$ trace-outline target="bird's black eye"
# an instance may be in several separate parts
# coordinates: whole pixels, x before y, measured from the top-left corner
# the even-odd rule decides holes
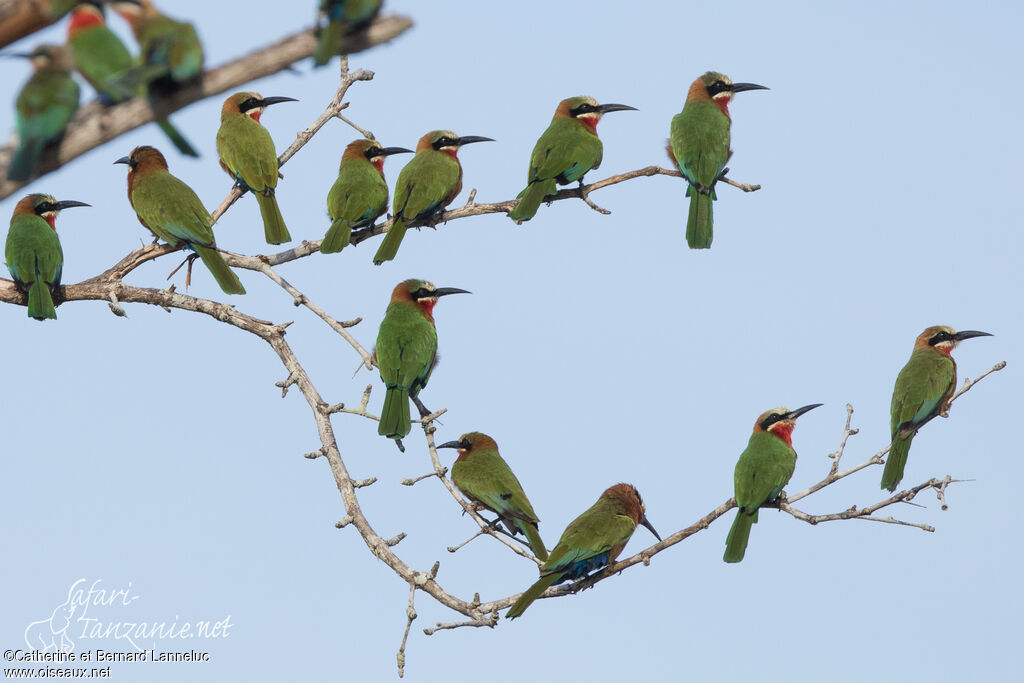
[[[709,86],[707,88],[709,95],[713,97],[718,94],[729,90],[730,86],[723,81],[719,79],[714,82]]]
[[[55,210],[56,206],[52,203],[45,201],[36,205],[35,209],[36,215],[41,215]]]
[[[764,430],[768,430],[769,427],[779,421],[782,417],[782,415],[778,413],[772,413],[763,420],[760,427]]]
[[[436,141],[433,145],[434,150],[440,150],[441,148],[451,146],[455,144],[455,140],[447,136],[443,136]]]
[[[569,111],[572,117],[577,117],[583,114],[591,113],[597,110],[595,106],[588,103],[584,103]]]
[[[365,156],[367,159],[371,159],[380,155],[382,151],[381,147],[372,147],[365,152]]]
[[[257,98],[251,97],[245,100],[239,104],[239,110],[244,113],[250,110],[258,107],[260,102]]]
[[[929,339],[928,343],[933,346],[939,343],[953,340],[953,336],[947,332],[943,331],[938,333]]]
[[[415,300],[417,300],[434,296],[434,291],[422,287],[413,292],[412,297]]]
[[[471,446],[470,442],[466,439],[462,439],[459,444],[460,448],[461,448],[465,450],[470,450]]]

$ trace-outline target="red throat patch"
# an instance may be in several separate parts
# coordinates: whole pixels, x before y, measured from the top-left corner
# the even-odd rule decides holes
[[[100,25],[104,25],[105,22],[102,16],[92,10],[86,9],[80,9],[73,11],[68,29],[68,34],[72,35],[80,30],[93,26]]]
[[[56,217],[56,213],[49,213],[43,217],[53,230],[56,231],[55,223]]]
[[[433,322],[432,312],[438,300],[424,299],[415,302],[422,312],[424,317]]]
[[[583,116],[579,116],[575,119],[585,125],[590,131],[596,135],[596,128],[598,123],[600,119],[597,117]]]
[[[247,114],[252,117],[255,121],[260,122],[260,118],[263,112],[259,111],[254,111],[250,114]]]
[[[383,166],[385,161],[385,157],[377,157],[371,160],[371,164],[379,171],[383,178]]]
[[[728,108],[729,100],[728,96],[719,98],[713,99],[714,102],[719,108],[724,115],[731,120]]]
[[[784,442],[787,446],[792,447],[791,435],[795,425],[791,423],[778,422],[770,427],[768,431],[775,436]]]

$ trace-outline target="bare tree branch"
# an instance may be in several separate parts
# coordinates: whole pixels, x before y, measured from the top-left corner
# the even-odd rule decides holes
[[[0,48],[4,47],[57,21],[68,10],[59,11],[51,5],[50,0],[0,0]]]
[[[236,88],[248,82],[276,73],[313,54],[317,43],[311,30],[306,29],[226,64],[206,71],[198,83],[183,88],[169,97],[154,101],[138,98],[108,108],[95,101],[78,110],[59,145],[45,153],[40,161],[38,175],[45,175],[94,148],[144,124],[163,118],[192,103]],[[411,19],[398,16],[378,17],[365,31],[354,38],[351,44],[354,52],[390,41],[412,26]],[[15,149],[12,144],[0,149],[0,199],[9,196],[27,183],[6,180],[9,167]]]

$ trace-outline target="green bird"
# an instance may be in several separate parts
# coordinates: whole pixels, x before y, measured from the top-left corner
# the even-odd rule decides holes
[[[924,330],[917,338],[910,358],[897,377],[891,402],[891,443],[881,480],[881,488],[894,491],[902,479],[911,443],[918,430],[937,415],[946,415],[957,382],[955,362],[950,353],[963,340],[992,334],[970,330],[958,332],[947,326],[933,326]]]
[[[102,2],[98,0],[79,0],[72,11],[68,31],[67,43],[79,72],[97,92],[104,104],[115,104],[143,94],[142,90],[149,69],[141,69],[126,47],[105,23]],[[184,137],[167,119],[155,122],[183,155],[198,157],[198,153]]]
[[[386,394],[377,433],[392,439],[401,439],[411,431],[409,399],[416,396],[428,381],[437,358],[437,337],[432,311],[439,297],[457,293],[470,293],[465,290],[451,287],[437,288],[427,280],[410,279],[396,285],[377,336],[375,354],[380,376],[386,387]]]
[[[268,244],[281,244],[292,240],[275,197],[278,178],[278,161],[273,139],[260,122],[260,118],[266,107],[280,102],[297,101],[293,98],[279,96],[263,98],[256,92],[240,92],[229,96],[222,107],[221,122],[216,138],[221,167],[245,189],[250,190],[258,202],[265,230],[265,239]]]
[[[688,183],[686,196],[691,197],[686,232],[687,243],[691,249],[710,249],[713,237],[712,201],[716,199],[715,186],[725,170],[725,166],[731,156],[730,141],[731,119],[727,107],[735,93],[768,88],[752,83],[733,83],[726,75],[709,71],[691,83],[683,110],[672,118],[668,154]]]
[[[614,562],[622,551],[638,525],[642,524],[661,542],[660,536],[646,517],[644,504],[637,490],[630,484],[621,483],[608,488],[599,498],[595,504],[570,523],[547,559],[540,567],[541,578],[523,593],[510,608],[505,617],[511,619],[517,618],[549,587],[570,580],[576,581]]]
[[[603,146],[597,134],[596,128],[603,115],[612,111],[635,110],[632,106],[617,104],[599,104],[593,97],[579,96],[566,99],[560,102],[550,124],[538,140],[532,152],[527,177],[528,185],[518,196],[520,201],[508,215],[518,224],[533,218],[544,198],[557,192],[556,184],[563,185],[578,181],[582,187],[583,176],[590,170],[598,168],[602,160]]]
[[[744,556],[752,525],[758,521],[758,510],[763,504],[775,502],[795,471],[797,455],[792,446],[791,436],[797,417],[823,404],[811,404],[793,411],[783,407],[767,411],[758,417],[746,449],[742,453],[736,465],[734,475],[734,488],[737,507],[737,514],[728,534],[723,560],[728,563],[740,562]]]
[[[389,195],[383,172],[383,164],[388,155],[413,152],[401,147],[381,147],[375,140],[359,139],[349,143],[342,156],[338,176],[328,194],[327,209],[332,222],[320,246],[321,253],[337,253],[349,244],[353,229],[372,226],[375,220],[386,211]]]
[[[147,91],[152,95],[166,96],[176,91],[183,85],[197,81],[203,74],[204,52],[194,26],[190,23],[173,19],[157,10],[149,0],[106,0],[108,4],[129,23],[140,48],[140,60],[147,70]]]
[[[91,205],[73,200],[56,201],[52,196],[44,194],[29,194],[16,204],[11,220],[5,247],[6,264],[17,289],[27,296],[27,308],[28,316],[37,320],[56,319],[54,300],[57,296],[60,285],[63,261],[62,249],[56,232],[55,221],[59,212],[67,208]]]
[[[420,139],[414,157],[400,172],[396,186],[392,211],[394,219],[373,259],[375,265],[394,259],[407,229],[407,223],[420,219],[426,219],[440,212],[453,201],[462,189],[462,168],[457,156],[458,149],[465,144],[494,140],[479,136],[458,137],[452,131],[436,130],[428,133]]]
[[[381,10],[382,0],[319,0],[319,31],[317,48],[314,54],[314,68],[326,65],[332,56],[346,53],[345,38],[369,25]]]
[[[478,432],[463,434],[457,441],[449,441],[436,447],[457,449],[458,456],[451,469],[451,478],[456,487],[472,501],[481,505],[498,515],[508,531],[514,535],[518,531],[523,533],[537,558],[543,561],[549,556],[537,529],[539,521],[517,478],[499,453],[496,442],[489,436]]]
[[[44,149],[59,140],[79,106],[80,88],[71,76],[73,65],[71,54],[65,47],[57,45],[40,45],[28,54],[7,54],[13,57],[23,57],[30,60],[35,71],[19,92],[16,102],[18,145],[8,170],[8,181],[27,181],[35,175],[39,159]]]
[[[135,148],[129,155],[116,160],[114,164],[125,164],[129,166],[127,182],[129,200],[141,224],[171,246],[182,246],[197,253],[225,294],[245,294],[244,289],[237,276],[229,267],[217,248],[212,227],[212,219],[199,198],[189,186],[169,173],[165,157],[156,149],[148,145]]]

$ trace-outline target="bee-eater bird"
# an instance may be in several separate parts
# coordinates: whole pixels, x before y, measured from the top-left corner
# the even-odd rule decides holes
[[[688,183],[686,196],[691,197],[686,232],[687,243],[691,249],[708,249],[712,242],[712,201],[716,199],[715,187],[732,153],[730,146],[730,131],[731,121],[728,106],[735,93],[768,88],[752,83],[733,83],[726,75],[709,71],[691,83],[683,110],[672,118],[668,151],[669,156]]]
[[[617,104],[599,104],[593,97],[579,96],[566,99],[560,102],[550,124],[538,140],[531,155],[528,173],[528,185],[518,196],[520,201],[509,214],[510,218],[519,223],[530,220],[534,216],[545,197],[557,193],[556,184],[563,185],[579,181],[581,185],[584,174],[590,170],[598,168],[602,160],[603,146],[597,134],[597,124],[605,113],[614,111],[635,110],[632,106]]]
[[[795,471],[797,455],[792,446],[791,436],[797,417],[823,404],[811,404],[792,411],[784,407],[769,410],[758,417],[746,449],[742,453],[736,465],[734,475],[734,488],[737,507],[737,514],[728,534],[723,560],[728,563],[740,562],[744,556],[752,524],[758,522],[758,510],[763,504],[775,502]]]
[[[59,212],[67,208],[90,205],[82,202],[71,200],[58,201],[46,194],[30,194],[20,200],[15,207],[5,245],[5,257],[8,269],[18,290],[27,295],[27,308],[28,316],[37,320],[56,319],[54,299],[57,295],[61,279],[63,256],[59,239],[56,232],[55,221]]]
[[[314,67],[326,65],[332,56],[345,53],[344,38],[349,35],[366,27],[377,15],[381,8],[382,0],[319,0],[319,18],[321,23],[326,22],[325,26],[320,26],[317,47],[314,57]]]
[[[165,95],[171,94],[182,85],[198,80],[203,71],[204,53],[194,26],[190,23],[173,19],[163,14],[155,8],[150,0],[107,0],[108,4],[129,23],[140,48],[140,60],[147,70],[147,89],[150,94]]]
[[[571,580],[577,580],[614,562],[624,548],[638,524],[642,524],[661,542],[660,536],[646,517],[644,504],[637,490],[630,484],[621,483],[608,488],[600,497],[595,504],[570,523],[547,559],[540,567],[541,578],[523,593],[505,615],[510,619],[518,618],[547,587]]]
[[[549,556],[537,529],[539,521],[517,478],[499,453],[496,442],[489,436],[478,432],[463,434],[457,441],[449,441],[436,447],[457,449],[458,456],[451,469],[451,478],[456,487],[471,500],[496,513],[510,533],[522,532],[537,558],[543,561]]]
[[[189,186],[169,173],[165,157],[156,149],[149,146],[135,147],[130,155],[116,160],[114,164],[127,164],[129,168],[127,183],[129,200],[141,224],[173,247],[181,245],[197,253],[225,294],[245,294],[244,289],[237,276],[229,267],[217,248],[212,227],[212,219],[199,198]]]
[[[486,137],[476,136],[457,137],[452,131],[436,130],[428,133],[420,139],[414,157],[400,172],[396,186],[392,211],[394,219],[372,261],[377,265],[394,258],[405,234],[407,223],[419,219],[424,219],[442,211],[456,198],[462,187],[462,168],[457,156],[458,149],[465,144],[494,140]]]
[[[8,56],[28,58],[35,71],[19,92],[16,103],[18,146],[13,156],[8,172],[8,181],[27,181],[35,175],[40,156],[47,146],[59,140],[79,105],[80,90],[78,85],[71,76],[73,63],[70,52],[62,45],[40,45],[27,54],[9,52]]]
[[[67,41],[77,69],[97,92],[101,100],[107,104],[115,104],[143,94],[141,88],[146,79],[130,77],[139,67],[123,43],[106,25],[101,0],[79,0],[71,12]],[[183,155],[198,157],[198,153],[184,137],[167,119],[155,122]]]
[[[278,180],[278,161],[272,137],[259,121],[266,107],[280,102],[297,101],[293,98],[276,96],[265,98],[254,92],[239,92],[228,97],[221,110],[221,124],[216,137],[218,151],[222,168],[246,190],[250,190],[258,202],[264,225],[266,243],[271,244],[281,244],[292,240],[276,200],[275,191]]]
[[[924,330],[917,338],[910,358],[897,377],[891,402],[891,443],[881,480],[881,488],[894,492],[904,475],[904,470],[911,443],[916,432],[933,418],[946,413],[957,383],[955,362],[950,353],[963,340],[992,334],[970,330],[958,332],[947,326],[933,326]]]
[[[378,429],[379,434],[392,439],[401,439],[411,431],[409,399],[416,396],[426,385],[436,361],[437,337],[432,311],[439,297],[457,293],[470,293],[465,290],[451,287],[437,288],[427,280],[409,279],[397,285],[394,289],[377,337],[375,354],[380,376],[387,389]]]
[[[372,226],[375,220],[386,211],[389,195],[383,172],[383,164],[388,155],[413,152],[401,147],[381,147],[375,140],[359,139],[349,143],[342,156],[338,176],[328,194],[327,209],[332,222],[320,247],[321,253],[337,253],[350,243],[352,229]]]

